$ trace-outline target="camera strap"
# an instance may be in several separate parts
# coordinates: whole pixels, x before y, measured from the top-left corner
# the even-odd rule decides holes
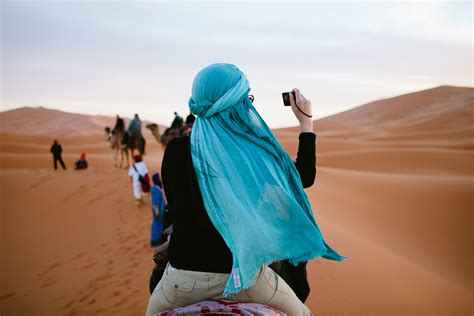
[[[307,117],[311,118],[314,116],[310,115],[309,115],[302,110],[301,109],[297,104],[296,102],[296,98],[295,101],[295,105],[300,112]]]

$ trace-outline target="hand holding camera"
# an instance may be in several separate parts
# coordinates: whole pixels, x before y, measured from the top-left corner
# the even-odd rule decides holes
[[[300,124],[301,132],[313,132],[312,110],[312,106],[310,100],[307,100],[304,96],[299,90],[295,88],[290,92],[285,92],[282,94],[283,100],[285,106],[291,106],[292,110]]]

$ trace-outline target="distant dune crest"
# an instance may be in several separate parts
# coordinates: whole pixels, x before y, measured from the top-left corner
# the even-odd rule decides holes
[[[400,124],[404,127],[414,125],[426,120],[436,118],[441,120],[439,123],[446,123],[439,126],[422,126],[425,130],[427,127],[438,128],[450,127],[468,123],[470,118],[467,114],[472,113],[474,105],[474,88],[464,87],[441,86],[435,88],[407,94],[395,97],[379,100],[321,119],[321,123],[329,124],[370,125],[378,126],[383,125],[390,125],[394,126]],[[447,121],[441,121],[445,117]]]
[[[405,131],[430,130],[465,127],[469,126],[474,105],[474,89],[467,87],[440,86],[435,88],[376,101],[318,120],[318,125],[324,129],[338,129],[345,126],[366,126],[391,128],[397,130],[404,129]],[[103,126],[113,126],[116,118],[108,116],[95,116],[64,112],[40,107],[36,108],[28,107],[20,108],[0,113],[0,133],[7,134],[62,137],[66,137],[82,135],[86,136],[98,134],[103,134]],[[127,124],[130,119],[126,119]]]
[[[0,113],[0,134],[8,134],[38,136],[65,137],[103,135],[105,126],[113,127],[115,123],[115,117],[109,116],[95,115],[97,116],[66,112],[40,107],[24,107]],[[130,121],[130,118],[124,118],[127,125]],[[143,127],[150,122],[143,120]]]

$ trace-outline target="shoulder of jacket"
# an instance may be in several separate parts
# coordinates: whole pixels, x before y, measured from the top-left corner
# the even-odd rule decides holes
[[[184,146],[190,142],[190,137],[188,136],[181,136],[173,138],[167,145],[167,148],[180,148]]]

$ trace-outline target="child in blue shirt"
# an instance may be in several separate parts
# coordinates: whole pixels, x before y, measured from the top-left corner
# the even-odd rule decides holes
[[[166,208],[166,204],[165,199],[162,188],[162,184],[161,179],[159,173],[154,173],[152,177],[153,186],[152,186],[150,191],[151,195],[151,204],[152,218],[150,244],[154,247],[159,246],[160,238],[163,232],[163,223],[164,213]]]

